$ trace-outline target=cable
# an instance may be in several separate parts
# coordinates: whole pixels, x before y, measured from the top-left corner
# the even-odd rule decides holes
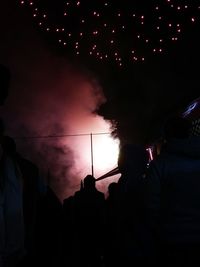
[[[40,135],[36,136],[28,136],[26,137],[27,136],[21,137],[14,137],[14,139],[41,139],[56,138],[72,137],[88,136],[92,134],[90,133],[88,133],[83,134],[71,134],[55,135],[39,136]],[[92,133],[93,136],[98,135],[108,135],[112,133],[104,132],[106,133]]]

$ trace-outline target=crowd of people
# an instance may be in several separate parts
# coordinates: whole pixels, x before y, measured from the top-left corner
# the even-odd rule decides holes
[[[117,182],[113,182],[109,185],[107,199],[96,187],[96,179],[91,175],[87,175],[81,184],[80,189],[61,203],[51,187],[43,185],[36,165],[19,154],[14,140],[4,133],[4,123],[0,120],[0,147],[1,151],[0,160],[0,267],[50,266],[67,267],[81,267],[152,266],[200,266],[200,124],[200,112],[194,111],[199,105],[194,105],[185,116],[177,116],[168,120],[165,126],[161,151],[150,163],[146,147],[138,144],[126,144],[121,147],[118,162],[118,166],[121,176]],[[3,105],[8,90],[10,74],[4,66],[0,66],[0,104]]]

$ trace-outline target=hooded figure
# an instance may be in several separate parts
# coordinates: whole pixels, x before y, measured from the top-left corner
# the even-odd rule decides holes
[[[151,162],[147,178],[146,204],[148,221],[153,237],[157,244],[161,249],[160,254],[163,260],[162,266],[199,266],[200,262],[199,256],[200,246],[200,138],[195,121],[198,111],[193,109],[199,105],[190,105],[190,108],[185,111],[182,116],[172,118],[166,123],[165,132],[166,143],[163,148],[159,157]],[[195,117],[191,116],[191,112],[195,114]]]

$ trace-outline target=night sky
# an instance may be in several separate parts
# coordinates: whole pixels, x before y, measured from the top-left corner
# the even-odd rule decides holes
[[[120,3],[113,1],[65,1],[45,1],[33,0],[19,1],[15,0],[2,4],[8,6],[2,8],[1,24],[4,29],[2,39],[14,34],[13,39],[24,39],[24,43],[31,38],[32,31],[36,32],[37,37],[43,40],[45,46],[54,53],[81,68],[90,69],[98,79],[102,87],[107,100],[106,104],[101,107],[99,112],[107,119],[116,120],[117,132],[122,140],[134,141],[134,139],[145,141],[155,137],[163,119],[176,109],[181,107],[193,99],[199,96],[199,74],[198,66],[200,54],[199,49],[199,20],[200,10],[198,1],[177,1],[169,0],[163,1],[128,1]],[[20,36],[19,29],[22,24],[27,36]],[[110,45],[110,41],[115,42]]]
[[[68,114],[73,110],[73,105],[77,107],[78,103],[84,102],[84,106],[89,105],[90,112],[94,114],[98,113],[108,120],[112,121],[115,134],[119,137],[122,142],[137,142],[150,143],[160,136],[163,123],[168,116],[199,96],[199,86],[200,82],[199,69],[200,54],[199,50],[200,44],[200,16],[199,1],[168,0],[150,1],[115,1],[90,1],[86,0],[74,1],[56,1],[38,0],[28,1],[7,0],[1,1],[0,8],[1,41],[0,46],[0,62],[10,67],[12,78],[10,92],[5,107],[1,108],[1,112],[5,114],[8,124],[8,130],[14,135],[44,134],[44,128],[40,125],[36,131],[32,131],[40,117],[39,110],[43,112],[45,118],[49,117],[48,109],[51,104],[51,115],[55,113],[52,107],[52,99],[59,99],[57,108],[65,105],[69,107]],[[80,97],[75,101],[74,92],[81,94],[73,83],[78,76],[82,82],[83,76],[87,76],[86,80],[92,81],[98,89],[85,103]],[[63,95],[53,92],[53,87],[60,86],[57,81],[65,79],[62,68],[67,68],[66,78],[72,89],[64,96],[68,99],[65,103],[61,101]],[[49,128],[46,134],[58,132],[62,133],[67,129],[58,123]],[[28,123],[21,128],[24,119],[32,123],[30,128]],[[34,114],[27,108],[22,108],[28,104],[34,110]],[[63,117],[63,109],[59,109],[59,116]],[[74,76],[70,83],[71,72]],[[69,164],[73,161],[71,156]],[[26,118],[22,115],[26,113]]]
[[[172,0],[146,1],[128,1],[124,2],[108,1],[62,1],[56,2],[33,0],[35,1],[18,1],[22,8],[32,18],[32,22],[51,49],[78,64],[93,71],[101,84],[107,100],[106,104],[98,112],[107,119],[116,121],[117,133],[124,142],[140,141],[145,142],[153,141],[159,133],[160,126],[167,116],[193,99],[199,96],[198,88],[199,84],[198,66],[199,58],[199,18],[200,12],[199,1],[176,1]]]

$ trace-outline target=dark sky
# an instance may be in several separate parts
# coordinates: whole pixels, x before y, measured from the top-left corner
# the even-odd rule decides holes
[[[118,125],[118,133],[124,140],[128,139],[133,140],[134,138],[152,141],[159,133],[165,119],[173,113],[183,107],[192,100],[198,97],[200,92],[199,87],[200,82],[199,71],[199,62],[200,58],[199,47],[199,28],[196,31],[187,33],[183,41],[174,48],[170,49],[167,55],[162,55],[158,57],[151,57],[145,64],[132,66],[123,71],[119,70],[107,72],[108,78],[108,85],[104,85],[104,91],[108,102],[102,108],[100,112],[110,119],[117,119]]]
[[[105,76],[107,77],[105,85],[103,88],[108,101],[99,112],[107,118],[117,120],[118,126],[117,132],[123,141],[134,141],[134,139],[146,142],[151,142],[160,134],[163,124],[166,118],[189,103],[192,100],[199,97],[200,90],[199,85],[200,85],[199,66],[200,54],[199,50],[200,44],[200,24],[198,23],[193,27],[185,27],[185,31],[180,41],[175,45],[167,45],[167,52],[162,55],[155,56],[148,54],[147,59],[144,64],[139,64],[129,65],[123,69],[107,68]]]
[[[2,32],[1,39],[5,39],[0,50],[5,50],[6,54],[2,52],[3,62],[10,58],[9,63],[16,67],[20,68],[20,55],[14,54],[17,50],[12,48],[12,45],[21,45],[23,42],[23,54],[32,52],[32,60],[34,65],[35,55],[36,51],[30,51],[30,42],[26,41],[35,38],[42,40],[43,44],[51,53],[70,60],[80,68],[90,69],[99,80],[108,102],[100,108],[99,112],[107,119],[116,121],[117,129],[118,134],[123,141],[149,141],[154,139],[159,133],[160,127],[167,116],[177,109],[179,109],[190,101],[199,96],[199,62],[200,56],[199,49],[200,45],[199,30],[200,25],[198,21],[194,27],[190,27],[185,24],[184,33],[180,41],[173,45],[167,44],[167,52],[162,55],[154,55],[145,50],[144,53],[147,59],[144,63],[135,64],[128,62],[123,68],[119,68],[116,64],[111,63],[103,64],[84,56],[79,60],[74,59],[69,50],[64,50],[57,44],[57,40],[53,34],[48,34],[40,30],[34,21],[29,8],[22,8],[16,3],[20,1],[9,0],[1,3],[1,26]],[[60,23],[64,22],[58,17],[63,6],[49,1],[34,1],[40,3],[39,7],[47,9],[52,15],[49,22],[54,23],[57,19]],[[136,6],[138,12],[148,13],[151,4],[146,5],[144,1],[133,1],[125,5],[119,4],[122,11],[128,9],[128,4]],[[74,31],[78,31],[78,24],[75,24]],[[89,12],[83,8],[80,13]],[[171,20],[176,19],[174,16],[169,16]],[[149,23],[153,15],[149,14]],[[36,46],[35,49],[42,49],[38,46]],[[23,32],[19,31],[22,26]],[[34,31],[34,37],[31,36]],[[73,27],[69,28],[73,31]],[[122,46],[122,50],[126,48]],[[178,3],[181,1],[174,1]]]

